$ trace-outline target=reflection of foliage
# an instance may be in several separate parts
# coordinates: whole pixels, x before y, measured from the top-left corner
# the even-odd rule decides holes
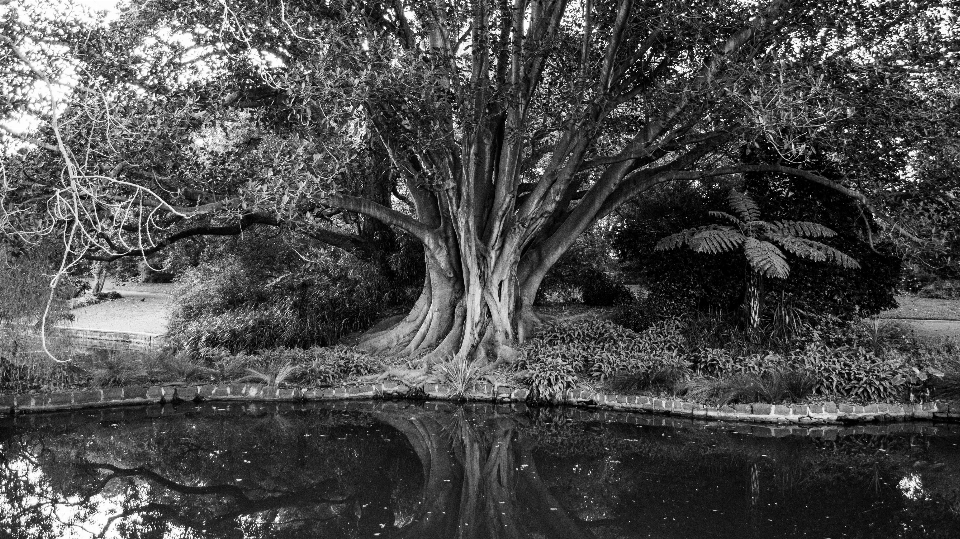
[[[139,537],[150,529],[162,534],[173,525],[189,529],[198,537],[223,537],[253,530],[256,537],[283,537],[305,533],[336,536],[352,534],[380,523],[382,515],[364,507],[376,505],[378,512],[392,499],[404,499],[414,492],[393,492],[391,485],[397,474],[416,474],[403,438],[372,424],[368,418],[341,414],[315,414],[308,416],[263,414],[253,407],[246,416],[225,418],[213,416],[157,422],[137,422],[107,437],[95,423],[45,434],[47,449],[37,457],[37,466],[51,479],[43,487],[51,498],[88,500],[83,505],[94,511],[93,503],[100,499],[106,509],[116,505],[110,525],[122,537]],[[8,455],[29,455],[31,448],[14,442]],[[395,470],[393,478],[368,473],[373,468],[384,466]],[[322,444],[323,451],[316,452],[317,444]],[[88,524],[103,521],[87,519]]]
[[[120,429],[108,422],[49,421],[48,426],[23,432],[0,431],[0,448],[9,460],[0,470],[0,535],[21,526],[15,537],[57,537],[71,524],[102,522],[106,515],[124,514],[110,525],[109,537],[160,537],[176,533],[191,537],[367,537],[372,535],[445,539],[471,527],[471,538],[536,536],[573,538],[688,537],[691,530],[710,530],[718,537],[868,536],[873,537],[955,537],[960,527],[956,438],[898,435],[827,438],[763,438],[694,423],[678,428],[631,425],[572,409],[534,408],[528,415],[486,405],[440,405],[428,411],[412,406],[356,405],[370,413],[335,412],[323,407],[278,413],[264,406],[237,407],[231,415],[205,407],[186,415],[127,421]],[[74,523],[59,524],[52,509],[68,507],[78,512]],[[905,477],[917,477],[918,494],[909,499],[899,485]]]

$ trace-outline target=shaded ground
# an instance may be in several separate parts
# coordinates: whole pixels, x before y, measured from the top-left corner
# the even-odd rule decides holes
[[[123,298],[75,309],[71,311],[75,318],[73,322],[62,324],[69,327],[100,330],[158,334],[166,333],[172,307],[174,285],[154,283],[118,283],[108,279],[104,286],[103,292],[117,291]]]

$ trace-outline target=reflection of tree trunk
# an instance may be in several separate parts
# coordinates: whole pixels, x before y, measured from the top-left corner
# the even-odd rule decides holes
[[[459,414],[448,416],[424,416],[408,419],[385,415],[379,418],[403,432],[422,462],[424,481],[421,505],[413,523],[398,532],[398,537],[496,538],[510,539],[530,536],[533,531],[554,539],[590,538],[591,534],[570,517],[540,479],[532,454],[532,444],[525,443],[514,420],[507,418],[493,418],[487,425],[479,426]]]

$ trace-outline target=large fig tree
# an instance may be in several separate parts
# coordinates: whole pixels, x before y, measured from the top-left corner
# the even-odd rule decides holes
[[[188,236],[239,233],[253,226],[270,226],[377,260],[392,233],[406,234],[423,244],[425,275],[422,292],[408,315],[391,327],[367,334],[361,344],[372,350],[425,356],[428,362],[447,359],[509,361],[538,319],[531,306],[545,274],[579,235],[620,205],[660,184],[763,171],[788,174],[831,187],[856,199],[890,228],[898,226],[863,196],[887,178],[864,159],[876,140],[892,149],[894,173],[909,172],[909,161],[931,138],[952,136],[950,130],[921,131],[946,120],[926,112],[943,110],[956,78],[956,8],[949,2],[890,0],[675,1],[671,0],[393,0],[136,1],[105,20],[63,14],[64,4],[22,0],[6,3],[0,22],[0,67],[5,88],[1,105],[9,151],[4,159],[4,223],[8,233],[61,234],[67,247],[62,270],[77,260],[148,255]],[[847,175],[840,183],[796,167],[813,151],[828,157]],[[919,111],[916,124],[890,131],[878,106]],[[868,98],[879,73],[895,74],[897,101]],[[763,164],[743,158],[757,143],[776,148],[780,158]]]

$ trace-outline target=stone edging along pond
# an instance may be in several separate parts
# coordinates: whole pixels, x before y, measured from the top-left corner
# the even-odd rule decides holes
[[[413,388],[397,382],[317,389],[279,388],[260,384],[190,385],[185,384],[144,387],[126,387],[84,390],[33,395],[0,395],[0,414],[34,413],[114,406],[156,404],[189,401],[254,401],[265,402],[332,401],[355,399],[385,399],[402,398],[428,400],[461,400],[485,402],[525,402],[529,394],[527,389],[488,383],[477,384],[460,397],[452,388],[438,384],[428,384]],[[920,404],[886,404],[852,405],[829,402],[816,404],[789,405],[747,404],[712,406],[676,399],[603,393],[586,390],[566,390],[558,403],[589,408],[642,412],[691,418],[758,423],[772,423],[806,425],[921,420],[946,421],[960,421],[960,403],[929,402]]]

